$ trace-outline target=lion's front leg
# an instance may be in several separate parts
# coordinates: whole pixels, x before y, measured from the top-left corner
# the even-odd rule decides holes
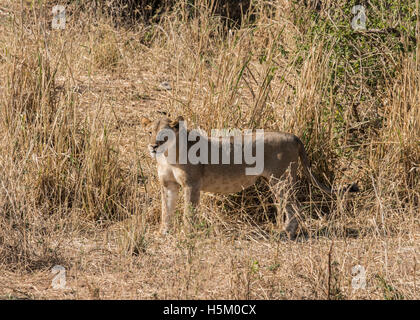
[[[161,233],[164,234],[168,233],[171,229],[172,226],[173,214],[175,211],[179,190],[179,185],[175,183],[167,183],[162,185],[161,190],[162,205],[161,228]]]
[[[200,188],[196,186],[186,186],[184,189],[184,202],[185,200],[184,206],[185,204],[184,211],[184,225],[188,228],[194,227],[195,226],[197,222],[196,213],[199,202],[200,196]]]

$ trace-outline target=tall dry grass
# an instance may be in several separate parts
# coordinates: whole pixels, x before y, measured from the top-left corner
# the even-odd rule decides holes
[[[418,4],[403,0],[399,7],[374,0],[368,10],[368,28],[377,32],[354,32],[350,27],[352,3],[326,1],[319,7],[304,6],[300,1],[254,1],[235,26],[220,17],[215,1],[180,1],[151,22],[119,23],[124,17],[76,2],[68,1],[66,30],[50,30],[52,0],[38,3],[2,1],[1,30],[0,151],[0,263],[5,275],[0,282],[0,296],[18,298],[19,279],[14,286],[7,279],[24,275],[29,283],[38,281],[44,291],[38,292],[22,285],[31,298],[67,297],[76,298],[227,298],[287,299],[292,298],[339,299],[367,298],[378,299],[418,298],[419,202],[420,124],[419,13]],[[245,192],[225,197],[203,194],[199,229],[187,237],[181,233],[181,213],[177,210],[174,235],[162,240],[155,232],[159,225],[160,195],[153,162],[146,155],[147,140],[140,127],[139,120],[142,114],[157,118],[156,110],[184,116],[190,125],[209,130],[213,128],[259,128],[292,132],[301,137],[307,147],[315,174],[326,183],[337,187],[358,181],[362,192],[352,196],[345,194],[327,198],[302,179],[296,194],[302,207],[299,242],[280,241],[277,234],[283,222],[275,216],[275,202],[263,180]],[[59,263],[69,270],[71,291],[68,296],[51,289],[46,271]],[[352,290],[352,267],[359,264],[367,269],[367,290]],[[163,90],[159,84],[168,81],[173,90]],[[389,25],[397,29],[382,33]]]

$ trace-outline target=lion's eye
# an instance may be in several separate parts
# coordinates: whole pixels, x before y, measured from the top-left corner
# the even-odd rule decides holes
[[[149,131],[148,134],[151,135],[152,133],[153,132]]]

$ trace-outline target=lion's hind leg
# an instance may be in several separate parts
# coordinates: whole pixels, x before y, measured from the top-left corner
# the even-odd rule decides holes
[[[290,239],[295,239],[298,226],[299,209],[295,195],[296,176],[297,164],[295,163],[291,163],[288,169],[280,175],[278,172],[272,173],[268,179],[271,191],[273,192],[276,204],[277,212],[277,224],[279,225],[283,219],[283,213],[285,213],[286,220],[285,218],[284,230]]]

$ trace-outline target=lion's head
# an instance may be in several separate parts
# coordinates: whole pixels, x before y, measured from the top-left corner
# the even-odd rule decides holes
[[[155,159],[158,154],[166,152],[168,147],[175,142],[178,135],[179,131],[180,122],[184,121],[183,117],[179,116],[176,120],[172,120],[165,116],[153,121],[145,117],[141,117],[141,123],[144,129],[149,135],[149,140],[148,149],[151,157]]]

